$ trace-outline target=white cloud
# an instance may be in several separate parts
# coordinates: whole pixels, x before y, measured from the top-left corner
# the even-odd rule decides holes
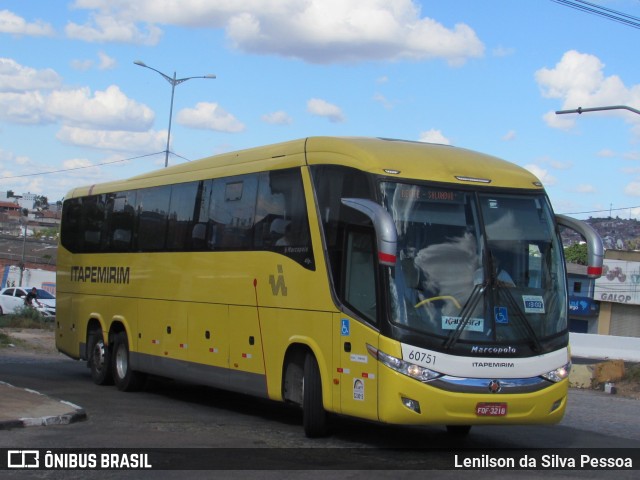
[[[502,138],[503,141],[511,141],[515,139],[517,135],[515,130],[511,130],[507,132]]]
[[[451,140],[444,136],[440,130],[432,129],[431,130],[425,131],[420,133],[419,140],[420,142],[433,143],[447,145],[451,145]]]
[[[616,156],[616,152],[610,149],[603,149],[598,152],[597,151],[597,156],[603,158],[612,158]]]
[[[129,20],[124,16],[113,16],[106,14],[99,13],[99,14],[94,13],[90,15],[90,19],[85,25],[79,25],[70,21],[65,28],[66,35],[72,39],[82,40],[88,42],[115,42],[148,45],[157,45],[162,35],[161,29],[153,25],[147,25],[146,31],[141,30],[134,22]]]
[[[86,59],[86,60],[75,59],[71,61],[71,67],[75,70],[82,71],[86,71],[90,70],[93,66],[94,64],[93,60]]]
[[[546,156],[539,159],[538,163],[549,165],[554,169],[559,170],[568,170],[574,167],[571,161],[560,161]]]
[[[572,168],[573,168],[573,164],[570,162],[564,162],[556,160],[549,160],[549,164],[555,169],[560,170],[568,170]]]
[[[210,130],[233,133],[241,132],[245,130],[245,125],[216,103],[202,102],[198,102],[195,108],[186,108],[180,111],[177,116],[177,120],[181,125],[193,128]]]
[[[89,20],[84,24],[69,23],[66,30],[69,36],[87,41],[116,41],[134,43],[156,44],[161,34],[157,24],[216,29],[224,29],[232,46],[246,52],[258,54],[272,54],[297,58],[313,63],[354,62],[372,60],[392,60],[405,58],[416,60],[442,58],[452,65],[459,65],[471,58],[481,57],[484,53],[484,46],[470,26],[461,23],[449,28],[426,16],[422,16],[420,6],[411,0],[305,0],[246,0],[242,2],[205,2],[201,0],[139,0],[133,2],[107,0],[76,0],[74,7],[89,10]],[[145,24],[146,30],[141,32],[139,24]]]
[[[640,152],[638,151],[630,151],[632,152],[627,152],[622,155],[622,158],[626,160],[636,161],[640,160]]]
[[[373,100],[379,103],[385,108],[389,110],[393,108],[394,104],[386,98],[383,94],[379,93],[375,93],[377,94],[374,94]]]
[[[543,115],[543,118],[549,127],[556,128],[563,130],[569,130],[575,126],[575,116],[571,115],[557,115],[554,111],[550,111]]]
[[[90,160],[77,158],[78,159],[68,159],[63,161],[62,166],[63,169],[73,170],[74,169],[88,168],[93,166],[93,164]]]
[[[37,20],[32,23],[28,23],[26,20],[10,11],[5,9],[0,11],[0,33],[5,33],[17,35],[40,36],[52,36],[54,33],[54,29],[50,24]]]
[[[286,112],[282,111],[277,111],[270,113],[266,114],[261,117],[263,121],[270,124],[281,125],[288,125],[292,123],[292,119]]]
[[[557,184],[557,179],[552,175],[545,169],[537,165],[533,164],[528,164],[523,167],[530,172],[538,178],[543,184],[548,186]]]
[[[514,47],[510,47],[499,46],[495,48],[492,51],[493,56],[498,57],[505,57],[509,56],[514,55],[516,51]]]
[[[593,185],[589,184],[578,184],[574,189],[575,192],[580,193],[596,193],[597,189]]]
[[[148,107],[126,97],[117,86],[112,85],[103,91],[96,91],[92,95],[88,87],[72,90],[60,90],[54,91],[47,97],[46,108],[48,112],[68,125],[96,128],[103,128],[115,130],[122,130],[126,129],[140,132],[148,130],[153,122],[154,114]]]
[[[634,181],[632,182],[631,182],[625,187],[624,192],[627,195],[640,197],[640,181]]]
[[[535,77],[543,96],[549,98],[556,98],[562,100],[562,110],[618,105],[623,105],[640,107],[640,83],[627,88],[621,78],[615,75],[605,77],[604,70],[605,65],[596,56],[571,50],[565,53],[560,61],[552,68],[542,68],[536,72]],[[559,115],[549,112],[544,117],[548,125],[555,128],[571,128],[575,123],[576,115]],[[640,121],[638,116],[624,115],[625,120],[631,123]],[[609,114],[621,115],[612,110]]]
[[[640,180],[635,180],[635,181],[628,183],[626,187],[624,187],[624,192],[626,195],[630,195],[634,197],[640,197]]]
[[[98,52],[98,60],[97,68],[100,70],[110,70],[115,68],[117,64],[116,60],[103,52]],[[84,71],[89,70],[94,67],[95,63],[94,61],[89,59],[83,60],[76,59],[71,61],[71,65],[75,70]]]
[[[339,123],[345,121],[345,117],[340,107],[330,103],[322,99],[312,98],[307,103],[307,108],[308,112],[314,115],[324,117],[333,123]]]
[[[0,93],[0,119],[10,122],[21,124],[44,124],[54,122],[54,117],[47,112],[45,107],[46,103],[46,99],[39,91],[30,91],[22,93]]]
[[[165,150],[166,144],[166,132],[157,132],[153,131],[143,132],[119,131],[115,130],[103,130],[89,129],[67,126],[63,126],[56,136],[63,143],[86,147],[116,151],[149,153],[149,152]]]
[[[23,92],[33,90],[58,88],[62,83],[62,79],[54,70],[48,69],[38,70],[20,65],[12,59],[8,58],[0,58],[0,92]]]
[[[109,56],[105,53],[103,52],[99,52],[98,54],[100,62],[99,61],[98,69],[101,70],[109,70],[115,68],[115,67],[117,63],[115,59]]]

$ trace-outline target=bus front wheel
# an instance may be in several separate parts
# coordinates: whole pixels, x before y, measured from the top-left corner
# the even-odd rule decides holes
[[[136,391],[143,387],[146,380],[146,375],[131,369],[130,360],[130,354],[127,336],[125,332],[120,332],[115,337],[112,358],[112,362],[113,378],[118,389],[122,391]]]
[[[307,354],[304,363],[303,390],[303,424],[305,435],[310,438],[325,436],[328,432],[328,423],[327,414],[324,409],[322,395],[322,386],[319,368],[315,357],[311,354]]]
[[[89,334],[88,339],[89,352],[88,359],[88,366],[90,369],[93,382],[98,385],[109,385],[113,384],[113,380],[111,372],[111,353],[109,348],[105,343],[101,330],[94,330]]]

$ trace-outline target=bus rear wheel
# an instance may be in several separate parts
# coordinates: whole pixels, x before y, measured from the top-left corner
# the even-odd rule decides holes
[[[146,381],[146,374],[132,370],[130,363],[130,353],[127,336],[125,332],[121,332],[115,335],[112,359],[112,363],[113,378],[118,389],[122,391],[135,391],[141,389],[144,385]]]
[[[327,414],[323,406],[321,377],[318,365],[314,355],[308,353],[305,358],[304,366],[303,385],[303,424],[305,435],[310,438],[325,436],[328,432],[328,421]]]
[[[89,334],[88,339],[89,352],[88,359],[88,366],[90,369],[93,382],[98,385],[109,385],[113,384],[113,380],[111,372],[111,354],[110,349],[105,343],[101,330],[94,330]]]

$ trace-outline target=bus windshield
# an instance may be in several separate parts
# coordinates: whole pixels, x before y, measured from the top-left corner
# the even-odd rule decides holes
[[[398,326],[442,340],[445,349],[459,342],[500,344],[529,343],[538,351],[545,339],[566,331],[566,293],[561,246],[553,224],[553,215],[545,196],[535,194],[481,193],[464,190],[403,183],[383,182],[381,186],[383,202],[394,219],[398,235],[398,258],[396,267],[390,270],[391,321]]]

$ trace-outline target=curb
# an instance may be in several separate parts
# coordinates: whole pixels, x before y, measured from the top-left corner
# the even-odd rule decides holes
[[[0,380],[0,391],[4,395],[0,395],[0,407],[2,411],[0,422],[0,430],[7,430],[26,427],[37,426],[66,425],[87,419],[87,414],[83,408],[69,402],[52,398],[34,390],[16,387]]]

